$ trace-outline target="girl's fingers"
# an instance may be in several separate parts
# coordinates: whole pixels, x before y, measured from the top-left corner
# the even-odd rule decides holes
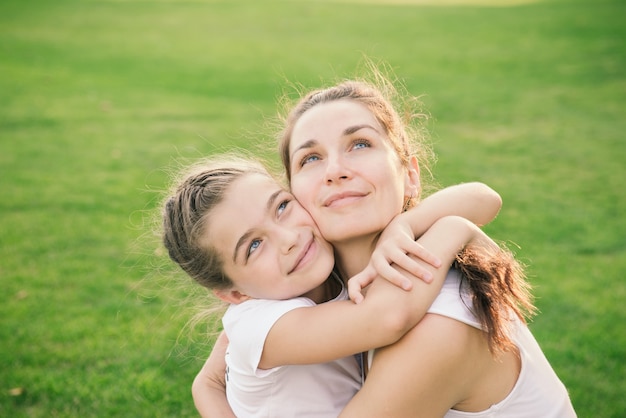
[[[380,275],[397,286],[407,290],[411,290],[412,284],[409,275],[428,283],[432,282],[433,278],[432,273],[425,268],[421,263],[397,248],[394,254],[390,254],[388,259],[377,258],[372,260],[371,264],[373,264]],[[398,272],[398,267],[404,270],[403,272]]]
[[[413,242],[405,249],[406,253],[414,256],[418,259],[438,269],[441,265],[441,260],[417,242]]]
[[[369,265],[363,271],[354,276],[348,280],[348,293],[351,300],[356,303],[360,303],[363,299],[362,289],[369,285],[374,279],[378,275],[375,269]]]
[[[378,275],[388,281],[394,285],[407,291],[412,290],[413,284],[411,280],[400,272],[393,266],[389,262],[385,260],[385,262],[376,263],[376,267],[375,269]]]

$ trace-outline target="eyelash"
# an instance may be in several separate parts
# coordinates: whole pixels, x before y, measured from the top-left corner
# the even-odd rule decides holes
[[[363,145],[367,148],[371,147],[372,143],[368,140],[361,138],[360,138],[351,142],[351,148],[355,148],[358,145]],[[302,167],[307,164],[309,159],[315,157],[319,158],[319,155],[316,153],[311,153],[303,156],[300,160],[299,166]]]
[[[356,140],[351,143],[353,149],[356,145],[364,145],[367,147],[371,147],[371,142],[368,140],[361,138]]]
[[[262,241],[262,239],[253,239],[248,246],[246,253],[246,261],[251,255],[258,247]],[[290,198],[288,199],[283,199],[277,206],[276,213],[277,211],[277,216],[278,216],[282,215],[287,208],[287,206],[291,203],[292,199]],[[256,244],[255,243],[259,244],[254,248],[252,247]]]
[[[313,157],[318,157],[318,155],[314,153],[309,153],[311,154],[307,154],[300,159],[300,161],[299,166],[302,167],[307,164],[309,159]]]
[[[277,213],[281,208],[281,207],[283,208],[281,213],[280,213],[281,215],[283,211],[284,212],[291,201],[291,199],[284,199],[278,204],[277,209]]]
[[[253,247],[255,243],[259,243],[259,246],[262,240],[258,239],[255,239],[251,241],[246,253],[246,260],[249,258],[253,251],[255,251],[258,247],[257,245],[257,247],[253,249]]]

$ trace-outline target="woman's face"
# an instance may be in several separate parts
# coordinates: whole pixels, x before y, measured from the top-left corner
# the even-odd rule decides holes
[[[325,238],[335,245],[355,239],[365,238],[370,239],[384,228],[392,218],[400,212],[411,180],[390,143],[382,126],[365,105],[348,98],[317,105],[304,113],[294,126],[289,146],[290,151],[291,183],[293,194],[315,220]]]
[[[322,237],[312,218],[294,198],[271,178],[257,174],[248,174],[234,181],[221,202],[211,211],[204,243],[216,248],[224,263],[224,272],[234,281],[236,291],[253,298],[286,299],[303,295],[321,285],[331,273],[334,263],[333,248]]]

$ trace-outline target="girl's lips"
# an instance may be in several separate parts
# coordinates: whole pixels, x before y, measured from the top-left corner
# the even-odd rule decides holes
[[[303,248],[291,270],[287,273],[290,274],[297,270],[307,262],[310,258],[310,254],[312,254],[312,249],[314,242],[313,236],[309,241]]]

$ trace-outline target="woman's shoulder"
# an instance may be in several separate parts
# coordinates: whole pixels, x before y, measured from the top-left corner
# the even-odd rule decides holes
[[[472,327],[480,329],[481,325],[474,312],[472,307],[473,303],[470,291],[462,283],[461,276],[458,270],[454,268],[450,268],[442,289],[427,312],[431,314],[436,314]]]

